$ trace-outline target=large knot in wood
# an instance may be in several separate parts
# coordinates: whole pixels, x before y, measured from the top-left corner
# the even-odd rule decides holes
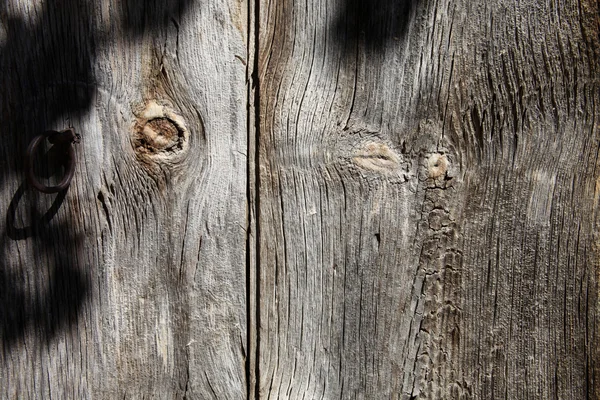
[[[185,151],[188,145],[189,133],[184,124],[183,118],[168,106],[159,104],[154,101],[149,101],[141,111],[136,113],[137,120],[134,127],[132,144],[137,155],[146,158],[171,158]]]

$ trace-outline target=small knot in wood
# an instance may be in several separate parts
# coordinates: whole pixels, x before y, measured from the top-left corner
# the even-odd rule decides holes
[[[369,142],[359,147],[354,153],[353,162],[359,166],[365,169],[379,172],[390,173],[398,170],[400,162],[398,156],[385,143]]]
[[[448,169],[448,161],[445,155],[437,153],[430,156],[427,161],[427,165],[429,177],[433,179],[437,179],[445,176]]]

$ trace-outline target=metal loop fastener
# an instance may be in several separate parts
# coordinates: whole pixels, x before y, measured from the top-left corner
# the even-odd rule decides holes
[[[75,153],[72,144],[80,141],[80,136],[71,128],[59,132],[57,131],[47,131],[33,138],[26,151],[25,158],[25,167],[29,184],[39,191],[48,194],[60,192],[68,188],[75,172]],[[64,156],[64,160],[63,164],[65,168],[65,174],[61,181],[56,186],[46,186],[40,183],[35,175],[33,167],[33,159],[39,144],[45,140],[47,137],[49,142],[54,145],[52,149],[57,148],[58,152]]]

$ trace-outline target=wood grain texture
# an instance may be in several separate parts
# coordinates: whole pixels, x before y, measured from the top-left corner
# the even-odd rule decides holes
[[[259,74],[260,87],[259,172],[259,272],[258,395],[270,399],[451,399],[537,399],[598,398],[598,222],[599,79],[598,6],[596,2],[486,1],[315,1],[260,1]]]
[[[0,4],[2,24],[0,70],[5,82],[0,97],[2,136],[0,144],[0,201],[7,216],[0,221],[1,240],[0,255],[0,397],[10,399],[222,398],[246,398],[246,188],[247,113],[246,109],[247,17],[246,3],[236,1],[11,1]],[[22,155],[31,137],[46,129],[63,129],[71,124],[84,136],[77,148],[77,168],[74,180],[55,216],[38,222],[57,196],[40,195],[23,185]]]
[[[7,0],[0,5],[0,72],[4,78],[0,99],[0,196],[5,218],[0,219],[0,398],[396,399],[580,399],[600,397],[598,329],[599,225],[599,13],[597,2],[378,0],[141,1]],[[45,129],[63,129],[73,124],[82,134],[75,180],[67,193],[51,196],[35,193],[23,182],[22,155],[32,137]],[[39,173],[53,171],[51,151]]]

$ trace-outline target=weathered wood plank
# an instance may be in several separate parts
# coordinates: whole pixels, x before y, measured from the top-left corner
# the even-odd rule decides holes
[[[260,2],[259,74],[260,80],[260,182],[259,239],[260,313],[258,347],[260,398],[278,399],[415,398],[596,398],[600,391],[598,376],[598,330],[597,171],[599,99],[598,5],[594,2],[485,1],[292,1]]]
[[[0,201],[5,212],[12,199],[14,207],[0,223],[2,242],[0,249],[0,390],[3,398],[236,398],[246,398],[246,185],[247,113],[246,108],[247,6],[241,1],[51,1],[3,1],[0,70],[5,79],[0,99],[2,138],[0,145]],[[23,180],[22,155],[31,137],[46,129],[61,129],[71,124],[83,134],[77,150],[76,176],[57,214],[49,222],[22,230],[47,210],[55,196],[39,195],[26,188],[20,200],[16,194]]]
[[[1,386],[3,397],[34,398],[146,397],[243,398],[249,393],[271,398],[584,398],[597,396],[597,254],[598,28],[597,5],[499,1],[485,4],[384,0],[372,2],[256,2],[248,7],[258,14],[258,59],[250,58],[246,3],[124,2],[118,9],[106,2],[6,2],[1,7],[1,72],[7,77],[0,105],[3,130],[1,195],[8,209],[0,255]],[[31,136],[42,130],[72,124],[83,132],[76,180],[50,222],[33,224],[57,197],[38,195],[22,185],[21,155]],[[257,311],[259,335],[245,330]],[[258,305],[245,297],[245,291],[260,296]]]

